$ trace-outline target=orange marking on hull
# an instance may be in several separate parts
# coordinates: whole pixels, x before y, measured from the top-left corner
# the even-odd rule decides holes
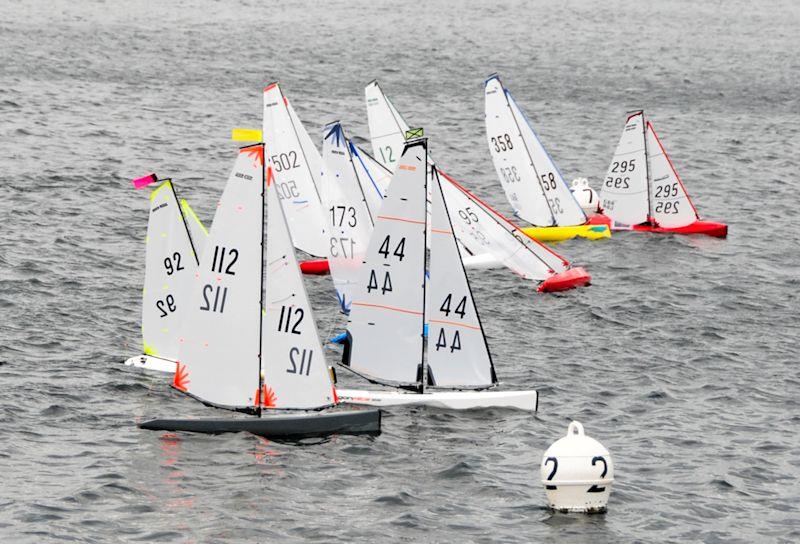
[[[398,308],[390,306],[374,304],[357,302],[353,302],[352,305],[367,307],[371,307],[381,309],[383,309],[416,315],[422,315],[422,312],[420,312]]]

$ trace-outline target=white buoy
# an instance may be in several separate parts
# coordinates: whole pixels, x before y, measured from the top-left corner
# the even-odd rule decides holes
[[[594,214],[600,212],[600,201],[597,192],[589,186],[588,180],[585,178],[577,178],[572,180],[570,189],[573,195],[586,214]]]
[[[551,508],[561,512],[605,513],[613,482],[614,468],[609,451],[596,440],[585,435],[582,424],[574,420],[568,427],[567,435],[554,442],[544,454],[541,465],[541,476]]]

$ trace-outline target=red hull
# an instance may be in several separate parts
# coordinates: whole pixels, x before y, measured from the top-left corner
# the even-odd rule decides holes
[[[591,283],[591,277],[585,269],[581,267],[576,267],[554,275],[546,279],[538,288],[538,292],[554,292],[563,291],[587,285]]]
[[[587,218],[588,220],[586,224],[593,225],[606,225],[611,226],[611,219],[607,216],[601,213],[593,214]]]
[[[330,273],[329,263],[328,263],[327,259],[319,259],[317,260],[311,260],[300,262],[299,265],[301,272],[308,275],[326,275]]]
[[[658,227],[646,224],[633,226],[633,230],[638,231],[674,234],[699,234],[722,238],[726,238],[728,228],[726,224],[699,220],[691,224],[683,227],[671,228]]]

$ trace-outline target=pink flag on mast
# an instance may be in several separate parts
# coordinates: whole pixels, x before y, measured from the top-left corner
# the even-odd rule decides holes
[[[155,174],[151,173],[149,175],[135,179],[132,182],[136,190],[141,189],[152,183],[157,182],[157,178]]]

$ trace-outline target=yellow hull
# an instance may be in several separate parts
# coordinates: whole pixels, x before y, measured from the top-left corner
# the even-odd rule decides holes
[[[554,227],[527,227],[521,229],[525,234],[541,242],[554,242],[567,240],[578,236],[592,240],[607,238],[611,236],[609,225],[599,224],[593,225],[585,225]]]

